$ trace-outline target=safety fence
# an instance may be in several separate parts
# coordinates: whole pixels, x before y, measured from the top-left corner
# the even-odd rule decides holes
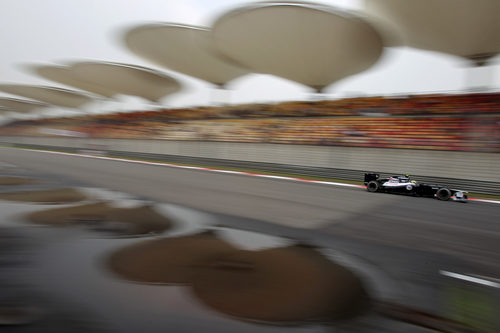
[[[378,172],[385,176],[394,174],[409,173],[420,182],[443,185],[473,192],[500,195],[500,154],[490,153],[453,152],[393,149],[329,147],[297,145],[195,142],[156,140],[95,139],[73,138],[2,137],[1,137],[0,143],[4,144],[42,149],[54,149],[68,152],[105,154],[110,156],[134,158],[175,163],[184,163],[271,172],[309,177],[319,177],[353,181],[362,181],[364,172]]]

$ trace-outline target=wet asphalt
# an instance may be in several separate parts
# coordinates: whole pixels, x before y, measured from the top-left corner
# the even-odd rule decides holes
[[[361,275],[376,299],[395,302],[448,317],[461,316],[468,307],[455,299],[472,292],[478,300],[484,300],[494,312],[500,309],[498,289],[446,277],[438,272],[443,271],[494,278],[500,278],[500,205],[475,202],[464,203],[443,202],[432,199],[369,193],[361,189],[304,183],[158,166],[53,154],[8,148],[0,148],[0,161],[14,166],[0,170],[3,174],[29,175],[42,178],[51,183],[66,185],[105,188],[130,194],[140,200],[171,204],[206,216],[211,225],[254,231],[320,247]],[[382,326],[384,331],[426,332],[420,328],[379,318],[366,318],[362,322],[336,327],[309,327],[304,331],[378,332]],[[75,301],[76,295],[69,293],[58,296],[45,294],[54,286],[49,283],[33,283],[29,278],[23,292],[34,288],[34,293],[45,293],[44,298],[57,299],[49,302],[54,308],[68,309],[64,302],[75,302],[75,309],[82,305]],[[40,244],[43,249],[53,236],[23,231],[17,227],[9,227],[8,234],[25,240],[26,245]],[[117,316],[107,317],[105,306],[96,317],[104,321],[103,330],[127,331],[141,326],[116,325]],[[206,327],[208,331],[253,330],[253,325],[244,328],[208,317]],[[30,258],[36,262],[37,274],[44,276],[44,264],[68,244]],[[179,331],[201,330],[190,319],[169,322]],[[148,326],[147,331],[164,331],[167,321],[162,324]],[[80,312],[93,312],[92,299],[88,299]],[[486,322],[489,317],[481,312],[474,317]],[[30,331],[27,326],[22,329],[16,326],[19,332]],[[263,331],[275,331],[270,328],[257,326]],[[61,318],[71,319],[72,315],[61,314]],[[81,262],[89,261],[91,257],[83,257]],[[14,270],[8,270],[13,275],[19,274]],[[48,187],[42,184],[29,187]],[[4,282],[3,287],[12,282]]]

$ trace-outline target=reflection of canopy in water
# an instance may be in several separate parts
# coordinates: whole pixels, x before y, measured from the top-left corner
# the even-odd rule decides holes
[[[80,224],[84,226],[91,227],[97,230],[114,232],[123,235],[136,235],[156,233],[160,233],[168,229],[171,225],[170,220],[157,212],[150,206],[145,206],[126,208],[114,207],[106,203],[92,203],[90,204],[52,209],[30,213],[27,217],[32,223],[54,226],[72,226],[76,224]]]
[[[181,284],[188,284],[192,283],[193,278],[199,268],[212,258],[224,253],[237,251],[231,244],[219,239],[209,232],[199,234],[180,237],[158,239],[140,243],[127,247],[116,252],[112,255],[109,261],[109,265],[113,271],[126,279],[146,283]]]
[[[500,52],[500,1],[494,0],[366,0],[366,10],[377,21],[373,21],[383,30],[389,33],[388,43],[393,45],[404,44],[417,48],[441,52],[468,58],[478,65],[483,65],[486,61]]]
[[[105,97],[111,97],[116,94],[116,92],[106,88],[94,83],[89,83],[82,80],[77,77],[73,71],[71,67],[65,66],[43,65],[37,65],[35,66],[31,66],[31,70],[40,76],[46,79],[63,84],[77,88],[83,90]]]
[[[45,108],[51,106],[44,103],[33,101],[19,99],[11,98],[0,98],[0,105],[3,109],[8,110],[13,112],[28,113],[40,108]]]
[[[271,74],[295,81],[311,87],[319,91],[334,82],[343,78],[360,72],[372,66],[378,59],[382,51],[382,40],[374,29],[360,18],[350,13],[340,11],[325,5],[295,2],[259,2],[228,12],[217,20],[213,27],[214,43],[219,52],[256,72]]]
[[[133,28],[125,35],[125,43],[130,50],[139,56],[158,65],[201,79],[219,86],[222,86],[234,79],[248,73],[248,71],[216,55],[213,49],[212,41],[210,31],[206,28],[175,24],[150,24]]]
[[[0,176],[0,185],[3,186],[7,185],[8,186],[23,185],[28,184],[32,184],[37,182],[37,180],[33,178],[29,178],[16,176]]]
[[[72,70],[78,77],[87,82],[102,86],[110,90],[121,94],[141,97],[151,101],[157,101],[163,97],[174,93],[180,90],[181,86],[179,82],[173,78],[163,73],[148,68],[125,64],[105,62],[78,62],[71,65]]]
[[[331,321],[353,317],[361,313],[367,304],[367,295],[359,279],[348,270],[328,260],[314,249],[300,246],[291,246],[282,248],[274,248],[258,251],[239,251],[221,255],[201,267],[193,283],[194,292],[203,302],[222,312],[233,316],[257,320],[281,322],[308,321],[312,320]]]
[[[74,189],[70,188],[63,188],[59,189],[37,190],[26,191],[6,192],[0,193],[0,200],[4,200],[25,202],[46,203],[64,203],[77,202],[86,199],[86,196],[80,192]]]
[[[332,321],[359,315],[365,308],[368,298],[360,280],[347,269],[332,262],[315,250],[306,246],[293,246],[253,251],[241,250],[220,239],[212,232],[186,236],[151,240],[126,247],[112,254],[109,260],[109,266],[116,273],[129,280],[145,283],[184,284],[191,285],[196,296],[204,303],[221,312],[234,316],[247,319],[283,322],[295,322],[315,320]]]
[[[92,101],[93,99],[85,94],[70,90],[53,87],[39,86],[16,84],[0,84],[0,90],[8,93],[20,96],[63,107],[76,108],[80,107]]]

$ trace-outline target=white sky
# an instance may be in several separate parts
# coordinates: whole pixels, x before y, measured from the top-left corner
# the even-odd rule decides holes
[[[214,92],[209,84],[153,65],[132,54],[123,45],[121,38],[124,30],[135,25],[151,22],[171,22],[201,25],[210,25],[219,15],[249,1],[232,0],[0,0],[0,83],[38,84],[65,87],[59,84],[39,78],[23,69],[22,64],[57,64],[66,61],[87,59],[130,63],[160,69],[179,79],[186,86],[182,92],[166,98],[161,102],[168,107],[177,107],[210,104],[214,99]],[[327,99],[356,95],[379,95],[427,92],[442,92],[464,90],[479,75],[488,76],[490,89],[500,90],[500,61],[485,69],[468,70],[463,59],[452,56],[406,48],[387,49],[377,64],[366,72],[342,80],[327,88]],[[310,90],[302,85],[267,75],[253,74],[233,80],[228,100],[232,103],[267,102],[308,99],[312,96]],[[119,102],[103,104],[104,109],[131,109],[143,107],[145,102],[137,98],[123,97]],[[325,0],[320,2],[344,8],[359,9],[363,4],[362,0]],[[0,92],[0,97],[8,95]]]

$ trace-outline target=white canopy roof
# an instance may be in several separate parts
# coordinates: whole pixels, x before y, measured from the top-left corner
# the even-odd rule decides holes
[[[382,45],[381,37],[371,26],[359,17],[351,13],[337,10],[329,6],[310,3],[278,2],[262,2],[251,4],[229,12],[218,19],[213,27],[214,44],[220,52],[231,59],[246,66],[255,72],[272,74],[304,84],[319,91],[338,80],[365,70],[373,65],[381,55]]]
[[[9,110],[13,112],[28,113],[40,108],[49,107],[50,105],[34,101],[25,100],[12,98],[5,98],[1,97],[0,100],[0,107],[5,110]]]
[[[86,82],[102,86],[111,91],[122,94],[142,97],[151,101],[157,101],[163,97],[181,90],[181,86],[179,82],[173,78],[157,71],[148,68],[125,64],[105,62],[79,62],[71,65],[72,71],[80,78]]]
[[[46,79],[63,84],[77,88],[83,90],[105,97],[109,98],[116,94],[116,92],[106,88],[93,83],[89,83],[82,80],[77,77],[71,67],[66,66],[44,65],[38,65],[30,67],[34,73]]]
[[[52,87],[28,85],[16,84],[0,84],[0,90],[8,93],[29,98],[51,104],[63,107],[78,108],[92,101],[93,99],[85,94],[70,90],[60,88]]]
[[[247,70],[217,55],[214,51],[210,32],[207,28],[176,24],[150,24],[133,28],[125,35],[125,43],[130,50],[139,56],[158,65],[192,76],[217,85],[222,86],[234,79],[248,73]]]
[[[365,0],[367,13],[378,19],[377,24],[383,32],[387,32],[388,43],[393,45],[404,44],[417,48],[447,53],[467,58],[480,65],[500,52],[500,0],[494,0]]]

